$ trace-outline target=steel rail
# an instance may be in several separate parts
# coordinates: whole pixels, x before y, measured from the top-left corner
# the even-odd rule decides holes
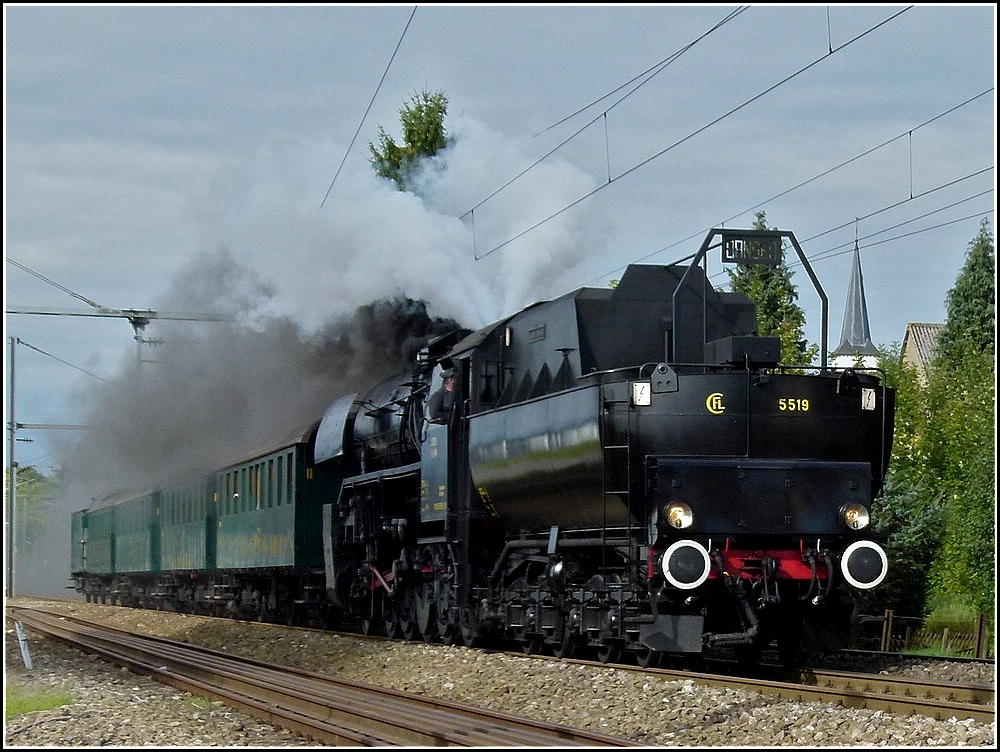
[[[913,677],[869,674],[813,669],[802,671],[798,681],[780,681],[734,675],[712,674],[683,669],[649,668],[615,665],[616,669],[648,673],[664,680],[693,681],[704,685],[748,690],[802,702],[824,702],[850,708],[887,711],[902,715],[918,714],[940,720],[953,718],[988,723],[996,720],[995,687],[987,685],[965,685],[952,682],[924,680]],[[570,663],[589,665],[607,665],[584,660],[566,659]]]
[[[213,697],[246,711],[271,724],[281,726],[321,743],[361,746],[405,745],[410,746],[640,746],[632,741],[527,718],[491,712],[453,703],[256,661],[163,638],[141,636],[71,617],[26,608],[8,608],[8,615],[31,628],[96,653],[186,691]]]

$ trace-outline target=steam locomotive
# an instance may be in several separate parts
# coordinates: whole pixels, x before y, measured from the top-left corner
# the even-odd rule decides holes
[[[607,663],[628,657],[644,667],[729,646],[749,662],[773,644],[788,664],[810,651],[845,647],[862,596],[887,576],[887,555],[870,530],[870,510],[889,465],[895,398],[874,370],[826,367],[826,299],[795,237],[788,231],[712,229],[689,265],[630,265],[614,288],[584,288],[529,307],[477,331],[458,330],[425,343],[410,371],[334,401],[318,421],[225,468],[169,486],[102,500],[72,515],[72,585],[90,601],[297,623],[306,619],[408,639],[474,645],[493,640],[514,641],[528,654],[545,650],[567,657],[585,649]],[[821,366],[780,366],[778,338],[757,335],[756,306],[744,295],[713,290],[702,263],[713,247],[730,263],[779,263],[786,243],[793,246],[824,302]],[[428,413],[432,392],[446,370],[455,381],[441,417]]]

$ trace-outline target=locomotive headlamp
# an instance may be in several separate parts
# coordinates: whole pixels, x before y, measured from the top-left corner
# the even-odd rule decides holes
[[[841,517],[844,523],[849,529],[858,530],[866,528],[870,522],[870,517],[867,508],[861,503],[854,502],[846,505],[841,510]]]
[[[692,525],[693,521],[693,514],[691,508],[685,503],[681,501],[673,501],[665,509],[664,519],[671,528],[678,529],[683,529]]]

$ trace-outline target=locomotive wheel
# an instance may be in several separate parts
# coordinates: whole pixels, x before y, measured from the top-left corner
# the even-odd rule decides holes
[[[543,636],[538,634],[523,635],[521,647],[523,653],[529,655],[538,654],[542,651],[543,645]]]
[[[443,620],[438,619],[438,636],[441,642],[445,645],[455,645],[461,643],[461,633],[459,628],[449,620]]]
[[[475,613],[469,607],[464,607],[460,609],[460,626],[462,642],[467,647],[471,648],[478,647],[481,642]]]
[[[637,665],[642,668],[655,668],[660,665],[663,655],[661,652],[646,647],[642,647],[635,650],[634,654]]]
[[[409,641],[416,641],[423,638],[422,637],[419,627],[415,618],[409,617],[404,618],[400,617],[400,626],[403,637]]]
[[[418,591],[414,594],[417,625],[423,641],[429,643],[436,641],[439,635],[434,596],[434,585],[431,581],[420,584]]]
[[[555,657],[569,659],[575,655],[578,642],[576,635],[573,634],[567,625],[563,630],[562,638],[560,641],[553,644],[553,653]]]
[[[577,643],[574,637],[570,636],[566,636],[562,641],[553,645],[553,655],[558,658],[569,659],[573,658],[576,652]]]
[[[435,608],[438,636],[442,643],[450,645],[460,642],[461,638],[460,626],[454,622],[457,612],[453,607],[453,598],[449,578],[437,578],[434,584]]]
[[[362,617],[360,624],[363,634],[371,636],[381,633],[382,628],[381,607],[382,601],[381,597],[369,595],[365,600],[361,602],[365,616]]]
[[[463,626],[461,629],[461,634],[462,642],[466,647],[473,648],[480,646],[481,641],[480,637],[478,634],[473,628]]]
[[[437,617],[438,636],[442,643],[446,645],[459,645],[463,644],[461,625],[456,622],[458,613],[457,609],[449,608],[443,611],[439,608],[436,609]]]
[[[402,636],[401,624],[397,614],[396,603],[394,599],[387,597],[383,599],[383,624],[386,635],[391,638],[398,638]]]
[[[597,647],[597,654],[598,660],[602,663],[615,663],[619,662],[622,654],[622,647],[621,643],[615,640],[609,640],[609,641]]]
[[[418,600],[416,592],[411,588],[406,588],[397,599],[397,615],[403,637],[408,640],[413,641],[421,639],[421,631],[418,619]]]
[[[433,631],[436,635],[436,616],[434,612],[433,604],[427,593],[427,586],[422,584],[413,595],[415,618],[416,625],[421,635],[427,635]]]

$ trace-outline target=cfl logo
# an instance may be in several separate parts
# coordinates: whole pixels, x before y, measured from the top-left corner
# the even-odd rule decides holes
[[[707,410],[712,414],[716,415],[720,415],[724,413],[725,409],[723,402],[723,394],[716,392],[708,395],[705,402]]]

